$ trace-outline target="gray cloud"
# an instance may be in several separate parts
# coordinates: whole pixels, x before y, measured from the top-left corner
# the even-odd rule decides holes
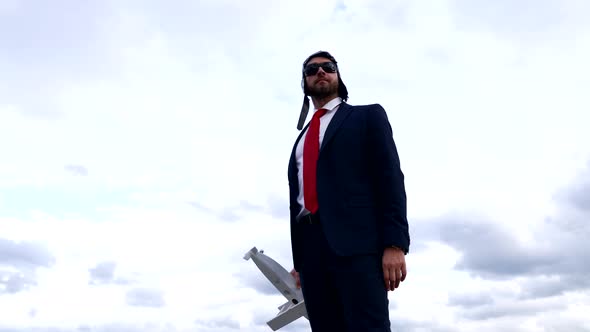
[[[94,267],[89,269],[90,279],[88,283],[92,285],[107,284],[119,284],[123,285],[132,283],[132,281],[123,278],[117,277],[115,273],[117,265],[116,262],[108,261],[99,263]]]
[[[547,270],[559,260],[560,253],[554,250],[549,250],[545,248],[527,247],[519,243],[515,236],[499,225],[488,221],[470,221],[466,218],[461,217],[451,218],[443,222],[439,229],[441,241],[455,248],[461,252],[462,256],[456,267],[460,269],[467,270],[474,274],[488,278],[510,278],[514,276],[538,273],[543,270]]]
[[[79,332],[142,332],[146,331],[161,332],[167,331],[165,332],[179,331],[170,324],[153,324],[149,323],[145,324],[134,324],[114,323],[110,323],[112,324],[107,324],[95,326],[83,325],[72,331]]]
[[[34,278],[34,275],[30,275],[19,272],[5,271],[0,270],[0,294],[6,293],[10,294],[19,292],[27,289],[37,284]]]
[[[88,170],[85,166],[79,165],[67,165],[63,167],[66,171],[75,175],[83,176],[87,176],[88,174]]]
[[[550,316],[548,317],[540,317],[538,325],[544,327],[544,331],[551,332],[560,332],[564,331],[571,332],[586,332],[590,331],[590,326],[586,317],[581,317],[577,319],[570,319],[566,320],[556,319]]]
[[[588,214],[571,198],[577,198],[580,192],[576,189],[577,195],[565,195],[571,204],[562,204],[562,211],[552,218],[548,218],[543,226],[533,230],[537,241],[531,245],[523,244],[512,234],[499,225],[488,222],[470,222],[465,218],[445,218],[437,228],[442,241],[460,251],[461,257],[456,265],[457,269],[468,271],[474,276],[490,280],[511,280],[518,288],[512,288],[500,293],[450,294],[449,305],[461,307],[459,314],[466,319],[481,321],[509,318],[528,317],[544,313],[566,309],[568,302],[558,297],[570,293],[590,289],[590,267],[582,262],[590,261],[587,227]],[[558,324],[567,324],[566,320]]]
[[[114,278],[114,273],[116,266],[116,262],[103,262],[98,264],[93,268],[89,269],[90,275],[93,280],[99,282],[111,282]]]
[[[459,251],[461,255],[456,265],[457,269],[467,271],[474,276],[494,281],[501,280],[510,280],[518,288],[512,288],[500,293],[488,291],[468,294],[458,293],[449,295],[449,305],[461,308],[460,315],[471,320],[490,320],[498,318],[531,316],[544,312],[565,309],[567,302],[558,297],[569,293],[590,289],[590,265],[584,263],[590,261],[590,226],[587,221],[590,220],[590,210],[586,201],[590,194],[590,164],[579,174],[570,185],[556,195],[557,212],[531,231],[534,241],[531,245],[520,242],[518,237],[499,224],[480,218],[470,218],[463,216],[446,216],[430,227],[424,226],[418,227],[414,230],[425,237],[422,241],[438,239]]]
[[[193,201],[188,202],[186,203],[188,204],[194,208],[203,212],[211,213],[212,212],[210,208],[207,207],[201,203]]]
[[[39,327],[23,328],[5,327],[0,326],[0,332],[63,332],[76,331],[72,329],[66,329],[54,327]]]
[[[572,209],[578,212],[586,214],[586,213],[590,214],[590,161],[588,161],[585,168],[574,180],[569,187],[562,190],[555,195],[555,199],[561,204],[563,209]],[[586,231],[590,231],[590,228],[587,228]],[[587,225],[584,222],[583,226]]]
[[[246,270],[242,270],[238,273],[234,273],[234,277],[241,281],[244,286],[249,287],[264,295],[281,295],[278,291],[264,275],[260,271],[256,266],[254,268]]]
[[[448,301],[449,305],[453,306],[468,307],[474,307],[491,304],[494,302],[492,296],[486,293],[478,293],[476,294],[451,294]]]
[[[241,210],[251,212],[261,212],[265,210],[265,208],[261,206],[254,204],[251,203],[245,200],[241,200],[243,201],[240,201],[239,206],[238,208]]]
[[[167,332],[180,331],[170,324],[156,324],[148,323],[144,324],[107,323],[100,325],[82,325],[74,328],[52,327],[34,327],[22,328],[4,327],[0,325],[0,332],[143,332],[147,331],[154,332]]]
[[[587,277],[590,273],[590,266],[579,262],[590,261],[590,245],[584,232],[572,233],[566,228],[552,227],[549,223],[537,237],[538,241],[536,245],[529,246],[521,244],[515,236],[504,230],[501,226],[490,223],[477,223],[457,220],[446,220],[440,230],[440,237],[442,241],[460,251],[462,255],[456,266],[457,269],[469,271],[472,275],[490,279],[511,279],[517,277],[527,277],[523,282],[523,297],[529,298],[550,296],[562,294],[567,291],[589,288],[590,284]],[[530,278],[541,276],[551,279],[542,281]]]
[[[196,320],[195,325],[199,328],[219,329],[224,331],[229,329],[230,330],[236,330],[240,329],[240,325],[238,321],[228,316],[224,318],[204,320]]]
[[[0,239],[0,263],[18,268],[34,268],[42,266],[47,267],[51,266],[55,260],[53,256],[48,252],[46,248],[38,244],[30,242],[17,242],[5,239]]]
[[[443,326],[435,322],[429,321],[418,321],[391,316],[390,320],[391,324],[391,330],[398,332],[420,332],[424,331],[435,332],[452,332],[457,330],[455,329]]]
[[[562,295],[569,291],[572,291],[580,289],[590,289],[590,280],[587,275],[569,275],[561,276],[557,275],[549,278],[533,278],[525,280],[521,284],[521,290],[519,298],[524,299],[528,299],[550,297]]]
[[[463,311],[463,317],[474,320],[485,320],[504,317],[518,317],[535,315],[541,312],[546,312],[552,310],[565,309],[568,305],[566,302],[562,301],[550,303],[546,303],[542,301],[510,301],[503,303],[495,303],[488,305],[471,308]]]
[[[218,215],[221,219],[229,222],[233,222],[239,220],[241,215],[247,213],[261,213],[265,212],[265,208],[261,206],[253,204],[245,200],[241,200],[237,206],[233,207],[229,207],[222,209]]]
[[[163,293],[159,290],[143,288],[136,288],[128,291],[126,297],[127,304],[132,306],[149,307],[163,307],[165,304]]]
[[[569,196],[570,202],[573,206],[585,212],[590,213],[590,181],[583,183],[577,184],[576,187],[572,189]]]
[[[236,208],[232,207],[225,207],[217,210],[208,207],[198,202],[190,201],[192,202],[188,202],[189,205],[202,212],[208,213],[214,215],[218,218],[224,221],[231,222],[236,222],[239,218],[238,212]]]
[[[221,220],[228,222],[234,222],[239,220],[240,219],[239,215],[235,209],[231,208],[225,208],[218,212],[217,215]]]
[[[27,289],[36,285],[36,269],[40,267],[50,267],[55,261],[54,257],[42,246],[35,243],[27,242],[17,242],[4,239],[0,239],[0,294],[7,293],[16,293]]]
[[[466,216],[445,217],[436,227],[441,241],[460,251],[462,256],[456,267],[486,278],[511,278],[519,276],[535,277],[542,276],[549,279],[540,282],[548,288],[543,292],[550,295],[570,290],[588,287],[587,277],[590,273],[590,265],[579,263],[590,261],[590,241],[586,241],[590,234],[590,211],[586,202],[586,197],[590,197],[590,165],[575,178],[572,185],[557,194],[558,211],[555,216],[547,218],[541,227],[531,230],[536,241],[530,245],[521,243],[516,236],[498,224],[488,221],[471,221]],[[525,287],[529,291],[541,288],[529,285]],[[531,280],[531,282],[539,282],[539,280]]]

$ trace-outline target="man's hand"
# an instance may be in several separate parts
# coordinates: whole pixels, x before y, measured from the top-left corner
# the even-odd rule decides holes
[[[300,289],[301,285],[300,282],[299,273],[294,269],[292,269],[291,274],[295,278],[296,282],[296,285],[297,289]]]
[[[384,249],[383,260],[383,270],[386,290],[390,291],[394,291],[394,289],[399,287],[400,282],[404,281],[407,273],[406,269],[405,256],[402,250],[398,248],[393,247]]]

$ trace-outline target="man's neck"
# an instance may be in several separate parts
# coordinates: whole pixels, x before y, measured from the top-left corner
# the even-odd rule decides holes
[[[311,98],[315,108],[318,109],[322,108],[329,102],[335,98],[339,97],[337,96],[339,95],[330,95],[332,96],[320,97],[313,97]]]

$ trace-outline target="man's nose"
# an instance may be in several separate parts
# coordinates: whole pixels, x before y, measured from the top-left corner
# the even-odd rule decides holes
[[[322,75],[326,75],[326,73],[321,66],[319,69],[318,67],[318,71],[316,75],[320,76],[320,75],[324,76]]]

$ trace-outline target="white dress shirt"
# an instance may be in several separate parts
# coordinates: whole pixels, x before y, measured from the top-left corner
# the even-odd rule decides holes
[[[309,212],[305,207],[304,199],[303,180],[303,149],[305,138],[307,134],[307,129],[306,129],[297,145],[296,152],[296,156],[298,172],[299,193],[297,201],[303,207],[298,216],[302,216],[308,214]],[[333,99],[326,104],[322,108],[327,110],[326,114],[320,118],[320,126],[319,143],[320,147],[321,147],[326,130],[331,120],[342,102],[342,98],[338,97]],[[317,112],[318,109],[314,109],[314,113]]]

